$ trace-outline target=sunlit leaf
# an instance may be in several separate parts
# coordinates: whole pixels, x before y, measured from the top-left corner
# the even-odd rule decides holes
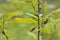
[[[15,22],[18,23],[34,23],[35,25],[36,21],[30,18],[31,19],[19,18],[15,18]]]
[[[24,13],[31,17],[37,18],[37,16],[33,16],[35,15],[28,13]]]
[[[15,12],[11,12],[13,13],[9,13],[7,16],[8,20],[11,20],[11,18],[16,16],[19,15]]]

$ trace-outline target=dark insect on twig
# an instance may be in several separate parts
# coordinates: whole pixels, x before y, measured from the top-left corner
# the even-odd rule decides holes
[[[30,31],[31,32],[35,30],[36,28],[37,27],[33,27]]]
[[[5,39],[9,40],[7,35],[6,34],[4,30],[3,29],[2,34],[7,38]]]
[[[48,23],[48,17],[47,19],[43,21],[43,23],[44,25]],[[33,27],[30,31],[31,32],[35,30],[36,28],[37,27]]]
[[[43,23],[44,25],[48,23],[48,17],[47,19],[43,21]]]

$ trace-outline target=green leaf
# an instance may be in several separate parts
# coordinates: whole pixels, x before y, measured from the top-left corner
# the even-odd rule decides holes
[[[51,12],[50,14],[52,14],[50,16],[54,19],[60,19],[60,8],[56,10]]]
[[[27,19],[23,18],[15,18],[15,22],[18,23],[31,23],[36,24],[36,21],[30,18],[29,19],[25,18]]]
[[[48,7],[46,2],[44,2],[42,6],[42,8],[44,11],[45,12],[49,11],[48,10]]]

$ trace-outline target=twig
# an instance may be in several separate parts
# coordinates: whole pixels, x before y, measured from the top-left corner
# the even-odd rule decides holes
[[[4,30],[2,30],[2,34],[6,37],[7,40],[9,40],[7,35],[6,34]]]
[[[37,17],[38,29],[38,40],[40,40],[40,17],[39,16],[41,8],[40,5],[40,1],[38,0],[38,10]]]
[[[4,30],[5,24],[5,13],[3,16],[3,25],[2,34],[7,38],[5,39],[9,40],[7,35],[6,34]]]

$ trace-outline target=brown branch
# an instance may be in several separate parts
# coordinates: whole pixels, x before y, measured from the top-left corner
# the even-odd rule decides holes
[[[38,9],[37,18],[38,30],[38,40],[40,40],[40,17],[39,16],[41,8],[40,5],[40,1],[38,0]]]

